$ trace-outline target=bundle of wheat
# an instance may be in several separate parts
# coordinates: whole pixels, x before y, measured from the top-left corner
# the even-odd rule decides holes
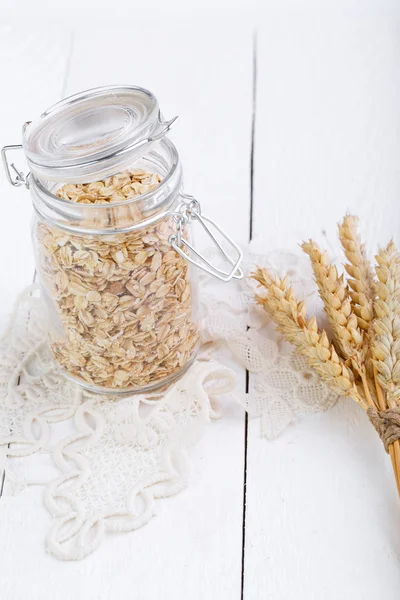
[[[286,278],[273,277],[266,269],[258,268],[252,275],[264,292],[256,295],[256,300],[269,314],[281,333],[306,359],[309,364],[333,390],[356,401],[367,413],[391,457],[398,491],[400,496],[400,256],[392,240],[385,249],[379,249],[376,259],[377,265],[373,269],[366,255],[365,247],[361,242],[357,229],[358,218],[347,214],[339,226],[339,237],[348,262],[344,265],[348,276],[347,281],[330,262],[326,252],[322,252],[312,240],[303,243],[302,248],[309,256],[318,288],[332,333],[331,342],[325,330],[319,330],[315,316],[307,319],[304,301],[298,301]]]

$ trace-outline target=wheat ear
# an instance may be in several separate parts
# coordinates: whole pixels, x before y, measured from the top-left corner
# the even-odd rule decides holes
[[[366,256],[365,246],[361,242],[358,232],[358,217],[351,215],[346,215],[341,224],[338,225],[340,241],[348,262],[344,266],[349,276],[348,283],[351,289],[350,294],[352,301],[353,309],[358,319],[358,326],[363,330],[368,331],[372,322],[374,314],[375,284],[374,274],[371,265]]]
[[[290,343],[294,345],[297,351],[305,357],[307,362],[336,393],[343,394],[353,398],[366,409],[367,405],[357,389],[351,372],[346,366],[343,360],[338,356],[334,347],[329,341],[325,331],[318,329],[315,317],[307,320],[304,301],[299,302],[296,298],[292,288],[287,285],[286,279],[274,278],[266,269],[258,268],[252,276],[267,293],[264,295],[256,295],[257,302],[264,307],[276,324],[278,329]]]
[[[378,265],[375,270],[379,281],[376,286],[378,297],[374,305],[377,318],[373,321],[375,335],[372,344],[373,361],[376,369],[378,382],[386,392],[389,406],[395,404],[400,395],[400,263],[400,257],[392,240],[385,249],[380,249],[376,258]]]
[[[336,267],[330,263],[327,252],[322,252],[314,242],[311,240],[302,244],[303,251],[309,256],[320,295],[339,350],[344,358],[353,360],[355,368],[359,371],[363,359],[362,354],[363,336],[358,326],[357,318],[352,309],[348,288],[344,281],[343,275],[339,275]]]
[[[400,378],[400,257],[392,240],[385,249],[379,249],[378,254],[375,258],[378,264],[375,269],[378,280],[376,286],[377,298],[374,304],[375,317],[373,321],[374,336],[371,343],[377,393],[381,387],[386,393],[385,397],[381,389],[380,394],[380,409],[385,411],[389,408],[395,408],[398,404],[400,392],[399,388]],[[400,440],[396,441],[388,447],[396,478],[397,488],[400,496]]]

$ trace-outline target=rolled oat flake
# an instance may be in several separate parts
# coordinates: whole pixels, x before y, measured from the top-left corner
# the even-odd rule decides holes
[[[216,223],[202,214],[200,202],[182,191],[182,168],[176,148],[166,135],[176,119],[164,121],[154,94],[142,88],[131,86],[111,86],[84,91],[55,104],[34,121],[23,124],[22,145],[5,146],[2,150],[3,163],[9,182],[16,187],[25,185],[30,191],[34,209],[33,235],[36,266],[48,318],[49,344],[55,361],[64,375],[91,391],[110,393],[144,392],[169,383],[182,374],[195,358],[199,343],[197,268],[201,269],[225,282],[242,277],[240,266],[242,251]],[[195,248],[191,240],[194,223],[199,224],[217,250],[218,264],[212,264]],[[12,155],[22,149],[31,172],[25,174],[10,161]]]

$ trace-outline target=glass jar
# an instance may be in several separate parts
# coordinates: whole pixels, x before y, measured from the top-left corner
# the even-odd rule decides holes
[[[178,154],[172,142],[165,136],[174,121],[164,122],[154,96],[143,88],[114,86],[86,91],[61,101],[48,110],[37,120],[23,125],[23,146],[6,146],[1,152],[9,181],[15,186],[26,185],[31,193],[35,213],[32,230],[36,267],[48,318],[49,344],[56,363],[65,375],[86,388],[98,392],[142,392],[167,384],[182,374],[195,358],[199,343],[198,293],[195,267],[201,268],[225,281],[242,276],[239,266],[242,256],[240,249],[216,224],[202,215],[199,202],[182,192],[182,172]],[[213,266],[195,249],[190,239],[193,221],[199,222],[225,261],[224,267]],[[31,172],[26,176],[8,161],[8,152],[22,147]]]

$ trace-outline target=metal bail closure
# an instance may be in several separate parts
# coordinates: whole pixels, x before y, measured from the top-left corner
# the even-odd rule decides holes
[[[8,162],[7,153],[13,151],[22,150],[22,145],[10,145],[4,146],[1,150],[1,154],[4,167],[8,181],[15,187],[19,187],[23,185],[29,189],[29,180],[27,175],[18,170],[14,164]],[[11,172],[11,168],[14,171],[15,175]]]
[[[222,281],[227,282],[233,279],[243,279],[243,272],[239,267],[243,257],[243,253],[239,246],[211,219],[201,214],[201,208],[199,202],[193,197],[185,194],[181,194],[186,201],[181,205],[173,217],[177,226],[177,233],[170,236],[169,241],[174,250],[190,263],[214,276]],[[200,253],[186,240],[182,237],[182,226],[192,220],[198,221],[225,259],[233,267],[226,271],[214,265],[209,261]],[[212,229],[213,227],[227,243],[229,247],[233,252],[233,256],[224,249],[213,233]],[[183,251],[183,247],[186,248],[200,260],[196,260]]]

